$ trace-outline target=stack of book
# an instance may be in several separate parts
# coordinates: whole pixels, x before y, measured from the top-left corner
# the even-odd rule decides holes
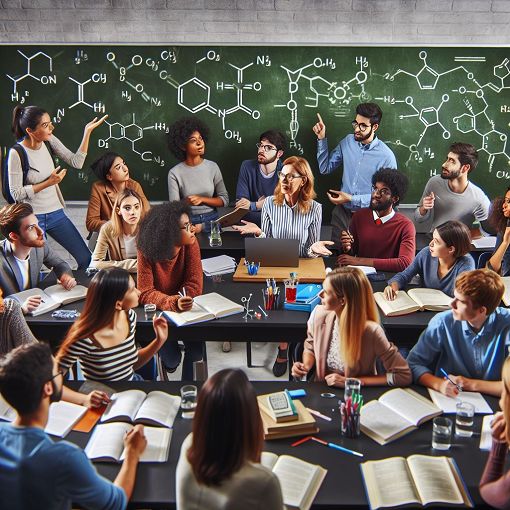
[[[215,257],[204,259],[202,261],[202,266],[205,276],[212,276],[231,273],[235,272],[236,266],[235,259],[226,255],[221,255]]]
[[[295,409],[295,414],[289,415],[282,417],[275,417],[274,412],[269,403],[268,399],[272,394],[266,394],[257,397],[264,429],[264,437],[266,440],[283,438],[306,435],[312,435],[320,431],[314,418],[299,400],[292,401]]]
[[[298,284],[297,289],[295,302],[288,303],[286,300],[284,304],[284,309],[291,310],[311,312],[320,302],[319,294],[322,289],[322,285],[318,284]]]

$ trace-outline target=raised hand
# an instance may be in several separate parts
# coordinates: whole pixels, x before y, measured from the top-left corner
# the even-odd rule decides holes
[[[313,127],[313,131],[316,135],[319,140],[325,138],[326,134],[326,127],[319,113],[317,113],[318,121]]]

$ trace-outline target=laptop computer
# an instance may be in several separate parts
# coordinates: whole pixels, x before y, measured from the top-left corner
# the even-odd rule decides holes
[[[245,238],[245,259],[251,262],[260,263],[262,267],[299,267],[299,240],[295,239],[256,238]]]

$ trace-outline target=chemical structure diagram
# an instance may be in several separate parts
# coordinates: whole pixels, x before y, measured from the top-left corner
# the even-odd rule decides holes
[[[510,165],[510,154],[507,150],[507,135],[496,129],[495,122],[489,117],[489,105],[486,98],[486,93],[490,91],[497,94],[506,89],[510,89],[510,61],[506,58],[499,64],[493,67],[493,80],[481,85],[473,73],[463,65],[458,65],[440,73],[427,63],[427,51],[420,51],[417,57],[424,62],[421,68],[417,73],[412,73],[403,69],[399,69],[392,74],[387,72],[382,78],[393,82],[402,75],[414,78],[420,91],[436,90],[442,77],[457,72],[464,73],[469,86],[461,85],[449,92],[462,96],[462,103],[467,111],[452,118],[456,128],[460,133],[466,133],[475,132],[480,138],[480,145],[477,150],[486,152],[488,156],[489,171],[492,172],[496,156],[502,155]],[[408,148],[410,154],[406,166],[413,159],[421,163],[424,155],[433,160],[434,155],[428,147],[424,149],[422,157],[419,148],[427,131],[434,126],[439,126],[442,130],[443,139],[448,140],[452,134],[440,120],[440,112],[443,105],[451,99],[450,94],[444,93],[438,105],[417,109],[413,96],[407,96],[403,99],[391,98],[387,96],[374,98],[381,101],[405,104],[414,111],[409,114],[399,114],[399,120],[415,117],[423,124],[423,130],[414,144],[406,145],[399,140],[388,142]],[[455,57],[454,61],[459,63],[472,62],[485,62],[485,57]]]
[[[298,103],[296,96],[299,91],[299,80],[307,82],[307,87],[304,107],[317,109],[321,97],[326,98],[335,116],[343,118],[350,114],[349,104],[354,100],[362,102],[369,100],[370,96],[364,88],[369,74],[364,70],[368,67],[368,61],[364,56],[356,57],[356,63],[359,67],[359,71],[350,80],[331,81],[317,74],[311,75],[310,70],[326,68],[336,70],[336,64],[333,58],[327,58],[315,57],[313,62],[294,70],[289,69],[282,64],[281,68],[287,73],[288,81],[288,93],[290,97],[287,103],[273,105],[277,108],[286,108],[291,114],[290,127],[290,146],[296,148],[302,154],[304,149],[295,141],[299,132]],[[352,87],[357,87],[358,93],[356,94]]]

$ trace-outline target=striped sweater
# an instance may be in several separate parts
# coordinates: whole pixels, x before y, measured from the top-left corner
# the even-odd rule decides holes
[[[98,343],[88,338],[79,340],[72,345],[64,356],[59,361],[61,369],[67,370],[79,360],[85,379],[90,380],[102,381],[106,380],[111,381],[130,380],[134,373],[134,365],[138,359],[138,350],[135,344],[136,320],[136,314],[133,310],[129,310],[128,314],[129,326],[129,333],[126,339],[117,345],[112,347],[104,348],[98,345]]]

